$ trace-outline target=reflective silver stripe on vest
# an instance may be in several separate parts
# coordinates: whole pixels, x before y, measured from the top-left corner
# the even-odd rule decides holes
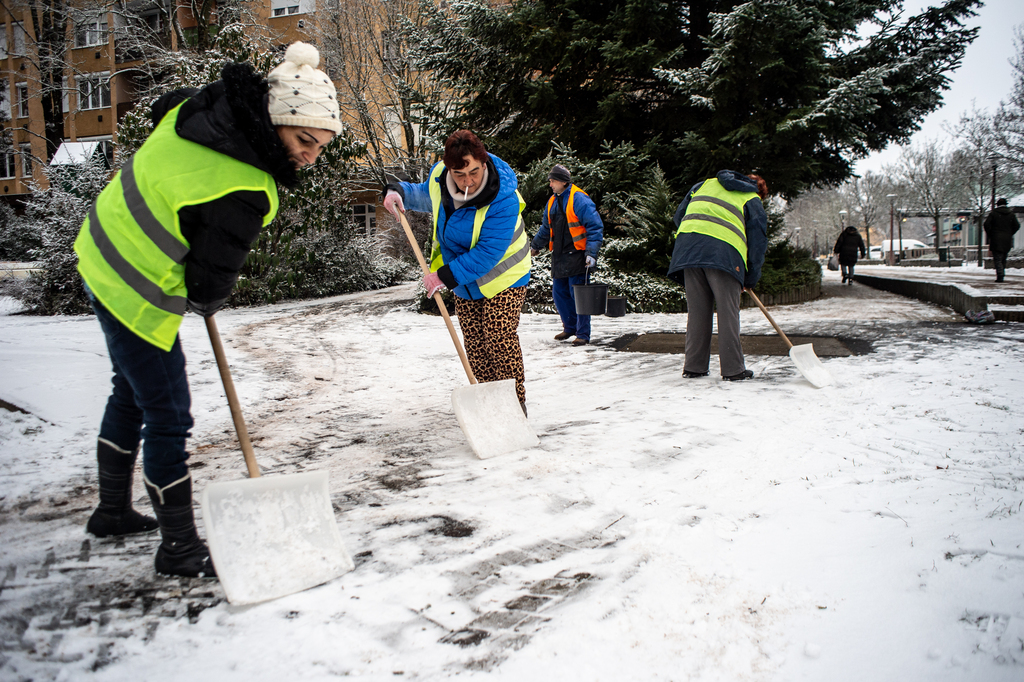
[[[691,203],[697,201],[712,203],[727,209],[736,216],[740,223],[745,223],[743,213],[738,207],[731,203],[720,198],[708,195],[696,195],[691,199]]]
[[[494,280],[519,263],[526,257],[530,250],[528,239],[520,250],[499,263],[489,272],[475,281],[478,287],[483,286]],[[524,234],[524,223],[520,215],[518,226],[510,242],[510,246]]]
[[[167,295],[156,284],[149,280],[123,257],[112,243],[102,227],[97,215],[95,205],[89,211],[90,234],[102,256],[107,263],[133,290],[154,307],[175,315],[184,315],[186,307],[186,301],[184,297]]]
[[[133,167],[134,155],[124,165],[121,170],[121,180],[124,198],[131,215],[147,237],[166,255],[176,263],[181,263],[189,251],[189,248],[176,239],[159,221],[149,208],[139,189],[134,174]]]
[[[692,220],[699,220],[714,223],[726,227],[738,235],[742,240],[745,245],[747,243],[745,231],[734,224],[728,221],[718,217],[705,214],[695,213],[685,215],[681,222]]]

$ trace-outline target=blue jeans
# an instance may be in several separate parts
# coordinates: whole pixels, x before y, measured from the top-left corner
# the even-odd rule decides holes
[[[104,334],[113,370],[112,389],[101,424],[99,436],[127,451],[134,451],[143,440],[143,470],[147,478],[156,485],[163,487],[183,478],[188,472],[186,442],[194,422],[190,413],[190,396],[184,355],[178,337],[168,353],[139,337],[119,321],[89,292],[93,307]]]
[[[586,274],[564,278],[553,278],[552,292],[555,305],[561,319],[564,331],[581,339],[589,340],[591,335],[591,315],[576,315],[575,299],[572,286],[586,284]]]

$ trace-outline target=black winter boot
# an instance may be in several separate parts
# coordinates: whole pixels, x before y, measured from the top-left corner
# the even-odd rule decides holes
[[[160,574],[190,577],[217,577],[207,546],[199,537],[195,526],[192,495],[192,480],[190,474],[161,489],[145,478],[146,487],[156,513],[162,536],[162,541],[155,558],[155,570]]]
[[[97,537],[101,538],[154,531],[158,526],[157,521],[151,517],[143,515],[132,508],[132,487],[134,467],[138,451],[125,451],[105,439],[99,439],[97,451],[99,490],[99,504],[87,523],[87,531]]]

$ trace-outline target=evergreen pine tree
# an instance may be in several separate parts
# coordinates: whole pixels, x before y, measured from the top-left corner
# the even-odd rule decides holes
[[[906,142],[922,118],[941,104],[941,94],[977,30],[963,27],[980,0],[949,0],[909,18],[902,14],[902,2],[889,0],[753,0],[749,2],[678,0],[519,0],[495,7],[471,1],[444,9],[425,2],[426,26],[411,31],[418,61],[454,93],[458,107],[449,113],[436,111],[435,135],[463,126],[480,133],[494,152],[518,168],[548,154],[553,140],[572,147],[586,160],[598,157],[603,142],[628,142],[651,155],[677,192],[723,168],[762,173],[773,192],[792,195],[810,185],[844,180],[852,171],[851,162],[892,142]]]

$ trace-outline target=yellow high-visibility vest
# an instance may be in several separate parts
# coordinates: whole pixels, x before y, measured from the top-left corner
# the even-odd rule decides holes
[[[685,214],[680,223],[676,236],[683,233],[699,233],[722,240],[734,247],[740,254],[746,268],[747,262],[747,242],[745,230],[744,209],[746,203],[759,197],[756,192],[744,192],[730,191],[724,188],[716,177],[705,181],[692,196]]]
[[[187,294],[184,278],[184,260],[190,248],[181,232],[178,211],[186,206],[206,203],[236,191],[265,191],[271,207],[263,219],[264,228],[274,219],[279,205],[276,183],[269,173],[202,145],[179,137],[174,129],[181,105],[167,114],[136,154],[127,162],[99,196],[83,224],[74,246],[79,259],[78,270],[98,300],[123,324],[141,338],[168,352],[173,345],[185,311]]]

